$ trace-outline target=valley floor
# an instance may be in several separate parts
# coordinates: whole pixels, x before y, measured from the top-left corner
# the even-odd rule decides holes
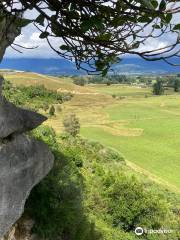
[[[109,86],[103,85],[89,85],[82,87],[73,84],[71,79],[66,79],[51,77],[29,73],[18,73],[5,76],[6,78],[16,84],[23,84],[27,85],[36,84],[43,84],[48,88],[56,90],[60,92],[67,91],[72,92],[74,96],[71,101],[66,102],[61,106],[63,111],[58,111],[58,106],[56,109],[56,115],[50,118],[46,123],[51,126],[59,133],[63,131],[63,126],[62,122],[65,115],[74,112],[80,120],[81,126],[81,135],[90,139],[96,140],[115,149],[123,154],[129,165],[137,171],[139,171],[174,191],[180,192],[180,182],[179,178],[180,168],[180,95],[169,91],[163,96],[156,97],[151,95],[151,89],[147,88],[141,88],[137,86],[133,86],[113,85]]]

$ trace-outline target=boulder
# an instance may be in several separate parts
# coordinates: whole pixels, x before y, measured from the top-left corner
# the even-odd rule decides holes
[[[31,130],[37,127],[38,126],[47,119],[46,117],[38,113],[28,110],[17,107],[13,104],[9,102],[1,95],[2,93],[2,88],[3,80],[4,80],[2,76],[0,76],[0,139],[6,138],[11,135],[15,133],[23,133]]]
[[[40,125],[43,122],[48,119],[46,117],[38,113],[36,113],[32,111],[16,107],[15,105],[7,101],[5,98],[1,97],[0,100],[0,137],[1,139],[6,138],[11,135],[15,133],[23,133],[33,129]]]
[[[36,140],[25,135],[21,134],[22,135],[14,135],[11,140],[5,143],[1,143],[0,148],[0,210],[0,238],[4,236],[8,232],[11,227],[21,216],[24,210],[25,202],[29,194],[33,187],[43,179],[51,169],[53,165],[54,158],[52,154],[45,143]]]

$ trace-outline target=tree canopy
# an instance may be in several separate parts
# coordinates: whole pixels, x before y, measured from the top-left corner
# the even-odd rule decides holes
[[[31,23],[35,25],[40,30],[40,39],[46,39],[51,48],[60,56],[69,60],[75,61],[77,68],[85,69],[89,72],[99,72],[106,74],[111,65],[119,60],[125,54],[129,54],[139,56],[146,60],[153,61],[161,59],[173,65],[172,58],[174,56],[179,57],[179,36],[180,24],[175,21],[180,10],[177,0],[93,0],[46,0],[42,1],[38,0],[29,1],[21,0],[8,0],[6,1],[1,1],[0,6],[1,11],[0,16],[0,22],[7,16],[13,16],[12,20],[14,24],[14,17],[17,18],[16,22],[19,29]],[[171,41],[161,47],[154,46],[153,49],[147,50],[143,46],[153,39],[166,39],[167,34],[171,34]],[[35,10],[39,15],[34,19],[25,19],[21,16],[28,10]],[[53,42],[53,38],[59,38],[59,46],[54,46]],[[15,48],[20,46],[14,44],[11,46]]]

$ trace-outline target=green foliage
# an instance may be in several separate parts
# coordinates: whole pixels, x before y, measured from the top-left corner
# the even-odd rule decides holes
[[[75,114],[69,114],[71,115],[67,115],[64,119],[63,124],[66,132],[72,136],[75,137],[78,133],[79,135],[80,129],[80,125],[79,120],[76,116]]]
[[[63,102],[71,100],[72,96],[72,94],[68,93],[58,93],[58,92],[46,89],[43,85],[37,86],[30,86],[26,87],[22,86],[13,86],[11,82],[7,81],[5,81],[3,85],[3,95],[11,102],[18,106],[22,106],[30,108],[36,111],[40,110],[38,109],[44,109],[42,110],[47,111],[49,109],[49,105],[54,104],[62,104]]]
[[[164,89],[163,85],[162,80],[158,78],[156,82],[156,83],[153,84],[153,94],[156,95],[163,95],[164,91]]]
[[[176,78],[175,77],[174,84],[174,90],[175,92],[179,92],[180,84],[180,80]]]
[[[43,109],[45,112],[49,109],[49,105],[45,102],[44,104],[43,102]]]
[[[142,183],[139,182],[136,178],[132,177],[128,177],[121,173],[113,176],[112,174],[108,173],[105,179],[104,183],[106,187],[106,192],[108,200],[109,213],[112,215],[113,225],[117,226],[127,231],[133,231],[136,227],[140,226],[149,229],[158,229],[162,227],[166,219],[168,219],[169,214],[168,210],[168,206],[166,202],[161,199],[157,196],[153,196],[151,192],[146,191]]]
[[[48,239],[93,240],[135,240],[137,239],[134,233],[134,228],[139,225],[149,228],[159,228],[165,226],[169,228],[177,227],[178,223],[174,216],[175,206],[172,212],[169,204],[162,195],[152,190],[150,184],[146,185],[128,172],[124,159],[115,151],[105,147],[100,143],[92,141],[88,141],[79,137],[74,138],[64,134],[60,138],[56,136],[54,130],[46,126],[42,126],[34,131],[34,135],[39,139],[45,141],[50,147],[55,157],[55,163],[53,168],[49,175],[37,186],[32,191],[26,204],[25,213],[31,216],[35,221],[34,232],[44,239]],[[153,238],[143,235],[142,239],[165,240],[167,236],[161,236],[157,235]],[[179,237],[175,234],[171,235],[171,240],[175,240]],[[176,204],[175,198],[173,196],[173,204]]]
[[[84,213],[82,201],[83,197],[82,194],[84,186],[82,177],[79,170],[74,161],[63,153],[61,146],[59,145],[54,130],[46,126],[42,126],[33,132],[38,139],[45,141],[50,147],[55,157],[55,161],[54,166],[49,175],[37,186],[33,190],[26,204],[25,214],[30,215],[36,222],[33,231],[37,233],[42,239],[59,239],[86,240],[92,240],[90,239],[98,240],[100,235],[95,229],[94,224],[88,221]]]
[[[106,77],[98,76],[91,77],[88,82],[90,83],[105,84],[109,85],[114,84],[125,84],[132,83],[133,81],[133,79],[124,75],[116,74],[112,74],[114,75],[106,75]]]
[[[85,86],[86,82],[86,80],[84,78],[80,77],[79,78],[75,78],[73,82],[75,84],[81,86]]]
[[[49,114],[50,116],[54,116],[55,114],[55,109],[54,105],[52,105],[49,110]]]

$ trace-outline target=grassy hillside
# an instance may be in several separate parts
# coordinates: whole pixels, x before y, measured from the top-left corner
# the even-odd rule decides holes
[[[81,132],[82,136],[98,141],[106,145],[114,148],[123,154],[129,163],[135,170],[140,171],[159,182],[176,191],[180,191],[180,183],[179,179],[180,165],[179,161],[180,157],[179,147],[180,143],[180,127],[179,123],[180,117],[180,94],[175,94],[170,90],[166,92],[164,96],[156,97],[152,96],[151,89],[134,86],[110,85],[112,86],[100,85],[90,85],[83,87],[78,86],[73,84],[71,78],[57,78],[31,73],[14,73],[5,75],[7,79],[18,85],[44,84],[48,88],[62,92],[72,92],[74,96],[71,101],[66,102],[61,105],[62,111],[58,111],[58,105],[55,116],[50,118],[46,123],[54,128],[58,133],[63,131],[62,121],[65,115],[74,111],[80,120],[81,126]]]

